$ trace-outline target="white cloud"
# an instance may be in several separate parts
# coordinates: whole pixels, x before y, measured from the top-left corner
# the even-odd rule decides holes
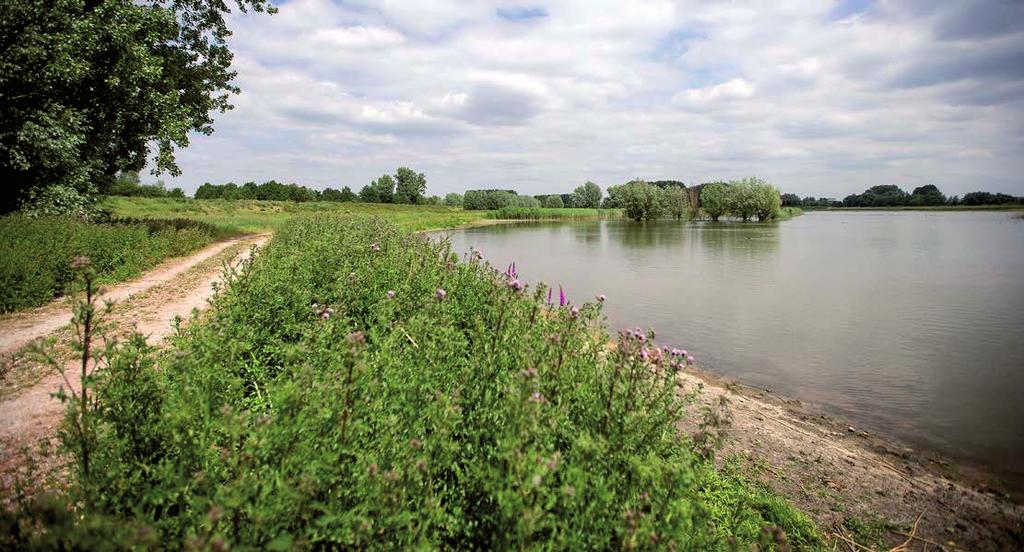
[[[1024,28],[1006,23],[1014,9],[1004,8],[1002,17],[973,18],[982,7],[918,5],[886,0],[868,4],[793,0],[772,2],[677,2],[661,0],[628,3],[570,0],[536,3],[390,0],[380,3],[293,0],[281,5],[279,15],[234,15],[232,44],[242,95],[235,98],[236,109],[218,117],[213,137],[198,136],[178,157],[185,175],[173,182],[191,190],[204,181],[284,179],[315,186],[360,186],[382,173],[406,164],[426,173],[431,194],[495,185],[536,193],[570,189],[589,178],[605,186],[638,177],[701,181],[758,174],[797,194],[839,197],[882,182],[913,186],[933,182],[952,195],[981,188],[1024,194],[1024,159]]]

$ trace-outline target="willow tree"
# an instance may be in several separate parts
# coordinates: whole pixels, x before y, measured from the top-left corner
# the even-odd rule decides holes
[[[139,171],[152,157],[154,173],[181,174],[175,160],[175,149],[189,145],[189,133],[212,134],[213,114],[231,109],[229,96],[240,91],[233,83],[236,73],[230,70],[232,55],[225,40],[231,34],[224,17],[231,11],[224,0],[6,0],[0,3],[0,180],[8,187],[0,201],[0,212],[14,209],[30,190],[56,184],[87,193],[112,182],[116,173]],[[234,0],[238,11],[275,12],[268,0]]]

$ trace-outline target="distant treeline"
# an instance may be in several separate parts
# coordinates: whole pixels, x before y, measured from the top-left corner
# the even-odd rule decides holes
[[[593,182],[586,182],[571,193],[565,194],[519,195],[515,190],[488,189],[478,190],[467,190],[463,197],[458,194],[448,194],[443,202],[447,205],[462,205],[465,210],[495,210],[509,207],[528,208],[600,208],[603,194],[601,188]]]
[[[840,201],[830,198],[821,198],[807,197],[802,199],[795,194],[788,193],[782,195],[782,205],[798,207],[898,207],[960,205],[970,206],[989,205],[1024,204],[1024,197],[1017,197],[1002,193],[972,192],[961,197],[955,196],[947,197],[934,185],[929,184],[915,188],[912,192],[908,193],[896,185],[880,185],[872,187],[860,194],[851,194]]]

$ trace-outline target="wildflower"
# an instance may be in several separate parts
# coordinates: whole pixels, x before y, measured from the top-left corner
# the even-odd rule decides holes
[[[647,361],[649,357],[649,353],[647,349],[645,348],[641,350],[640,357],[641,355],[642,360]]]
[[[688,356],[687,358],[687,362],[688,364],[692,364],[695,362],[695,358],[692,356]]]
[[[553,304],[552,293],[552,288],[548,288],[547,303],[549,306]]]
[[[396,294],[395,291],[391,290],[386,291],[386,295],[388,299],[392,299],[394,298]]]
[[[438,288],[435,293],[435,295],[438,300],[442,300],[446,297],[447,293],[443,288]]]
[[[559,298],[559,306],[562,307],[566,306],[568,302],[565,295],[564,291],[561,285],[559,285],[559,289],[560,293]]]
[[[524,378],[532,378],[537,376],[537,369],[532,367],[521,371],[521,375],[522,374]]]
[[[473,252],[472,256],[477,260],[482,260],[483,256],[482,251],[478,250],[473,250]]]
[[[415,449],[419,449],[422,447],[422,443],[419,439],[415,438],[410,439],[410,444],[411,448]]]
[[[508,284],[509,288],[516,292],[522,291],[524,287],[523,283],[517,279],[512,279]]]
[[[571,308],[570,312],[570,316],[573,318],[577,318],[579,314],[579,309],[575,306]]]
[[[688,354],[687,350],[684,349],[680,351],[680,356],[687,356]]]
[[[355,344],[360,344],[365,343],[365,335],[360,331],[356,331],[351,333],[346,336],[346,340],[350,343]]]
[[[379,244],[377,243],[373,243],[371,246],[371,250],[375,252],[380,252],[381,250],[381,248]]]
[[[71,262],[71,268],[77,270],[83,269],[88,267],[91,263],[89,257],[85,256],[75,256]]]
[[[606,295],[605,294],[601,294],[597,296],[597,299],[598,301],[603,303],[606,299]]]
[[[545,399],[541,393],[537,391],[534,391],[531,395],[531,396],[529,400],[536,403],[541,403],[545,402]]]

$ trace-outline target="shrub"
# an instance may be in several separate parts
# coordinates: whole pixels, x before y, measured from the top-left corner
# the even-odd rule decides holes
[[[456,206],[460,207],[463,206],[463,195],[456,193],[448,193],[445,197],[443,201],[444,205],[449,206]]]
[[[502,190],[470,190],[465,193],[463,203],[463,208],[467,210],[495,210],[512,205],[513,198],[517,197],[515,193]]]
[[[740,508],[727,501],[744,491],[742,480],[714,477],[715,469],[676,429],[685,405],[674,376],[687,362],[650,344],[654,333],[622,332],[613,349],[601,323],[601,303],[546,306],[544,286],[525,291],[512,266],[503,275],[475,256],[461,264],[446,244],[403,233],[381,220],[318,216],[288,223],[256,259],[244,267],[205,321],[191,324],[155,369],[147,352],[131,346],[96,385],[94,469],[74,479],[68,491],[82,525],[98,526],[122,547],[141,534],[170,547],[304,548],[585,549],[638,548],[725,549],[727,535],[750,543],[750,531],[780,519],[796,548],[818,544],[812,525],[781,501]]]

